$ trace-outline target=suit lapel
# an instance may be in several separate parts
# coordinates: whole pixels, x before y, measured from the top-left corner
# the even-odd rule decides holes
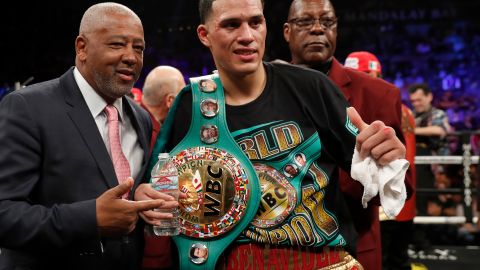
[[[348,75],[344,70],[344,67],[334,58],[333,58],[331,67],[328,76],[340,89],[344,95],[347,101],[350,103],[351,99],[350,91],[348,91],[348,87],[351,83],[351,79]]]
[[[112,162],[94,119],[74,79],[72,68],[60,78],[60,83],[64,92],[65,100],[68,105],[67,109],[67,113],[75,125],[83,140],[102,173],[104,180],[109,188],[116,187],[118,183]]]

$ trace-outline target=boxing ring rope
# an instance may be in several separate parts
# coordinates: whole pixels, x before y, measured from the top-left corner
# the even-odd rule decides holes
[[[463,156],[415,156],[415,165],[424,164],[458,164],[463,165],[464,184],[464,188],[451,188],[440,190],[433,188],[428,188],[418,189],[416,193],[439,193],[460,194],[463,192],[464,199],[463,203],[465,211],[464,212],[465,216],[416,216],[414,219],[414,223],[419,224],[460,224],[477,222],[478,217],[473,217],[472,206],[472,193],[470,171],[470,165],[475,164],[479,164],[479,156],[472,156],[471,153],[472,148],[469,142],[470,135],[476,134],[480,134],[480,132],[476,131],[474,132],[469,131],[465,132],[457,132],[448,134],[451,136],[462,136],[463,143],[462,147],[463,151]]]
[[[417,224],[463,224],[467,223],[467,218],[463,216],[418,216],[414,217],[414,223]],[[477,217],[473,217],[472,221],[474,222],[472,223],[476,223],[478,219]]]
[[[415,164],[462,164],[463,162],[463,157],[461,156],[416,156],[415,159]],[[479,156],[471,156],[471,163],[474,164],[478,164],[479,160]]]

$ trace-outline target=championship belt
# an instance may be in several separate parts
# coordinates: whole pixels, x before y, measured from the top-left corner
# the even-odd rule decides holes
[[[253,219],[259,206],[260,188],[258,177],[252,164],[236,143],[228,129],[226,119],[224,91],[219,78],[217,74],[190,79],[193,99],[192,106],[192,120],[189,130],[184,138],[170,153],[179,175],[179,188],[188,198],[179,200],[180,226],[180,235],[173,237],[179,251],[180,269],[214,269],[218,258],[224,251],[239,235]]]

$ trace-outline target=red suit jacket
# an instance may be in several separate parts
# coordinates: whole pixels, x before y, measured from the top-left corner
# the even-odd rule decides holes
[[[376,120],[381,120],[387,125],[392,127],[401,141],[405,143],[402,133],[401,124],[401,94],[399,89],[393,85],[381,79],[374,78],[366,74],[352,69],[346,68],[342,65],[334,58],[329,72],[328,76],[339,88],[342,91],[350,105],[356,109],[366,123],[370,123]],[[364,210],[361,204],[361,199],[363,192],[363,187],[358,181],[354,180],[349,176],[349,172],[340,171],[340,183],[342,192],[346,195],[346,200],[356,229],[358,234],[357,247],[357,258],[364,268],[369,270],[382,269],[381,264],[381,246],[379,216],[379,200],[378,196],[370,202],[367,208]],[[411,172],[409,171],[406,178],[407,193],[411,194],[413,190],[411,183]]]
[[[416,142],[414,130],[416,126],[415,121],[413,114],[410,109],[406,106],[402,104],[402,132],[405,139],[406,153],[406,158],[410,164],[409,170],[410,169],[412,173],[411,178],[411,184],[416,188],[416,173],[414,164],[416,153]],[[396,221],[408,221],[413,220],[416,214],[416,196],[415,191],[410,198],[406,200],[405,204],[400,213],[396,216]]]

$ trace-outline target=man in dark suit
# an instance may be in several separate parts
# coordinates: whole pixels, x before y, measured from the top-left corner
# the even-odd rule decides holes
[[[324,73],[341,89],[347,100],[359,113],[364,120],[369,123],[375,120],[380,120],[394,129],[398,137],[404,142],[401,130],[401,102],[400,91],[393,85],[380,79],[374,78],[362,73],[343,67],[333,56],[336,47],[337,27],[337,19],[334,8],[329,0],[294,0],[291,5],[287,23],[284,24],[284,36],[289,45],[293,64],[301,65],[315,69]],[[346,194],[346,200],[358,235],[357,246],[357,258],[364,268],[370,270],[381,269],[381,245],[378,208],[378,203],[370,202],[367,209],[363,209],[360,202],[364,188],[358,182],[353,180],[344,172],[340,172],[341,176],[340,180],[342,193]],[[412,187],[409,181],[409,172],[407,176],[407,192],[411,194]]]
[[[179,204],[166,194],[162,199],[140,202],[125,200],[133,196],[131,190],[139,185],[148,163],[151,122],[147,113],[124,95],[129,92],[140,73],[143,63],[144,37],[142,23],[136,14],[125,6],[113,3],[102,3],[90,7],[83,16],[75,43],[76,53],[76,65],[59,78],[34,85],[10,94],[3,99],[0,108],[0,269],[138,269],[141,257],[143,229],[136,228],[138,212],[155,208],[172,208]],[[105,108],[111,108],[115,113],[106,113]]]

